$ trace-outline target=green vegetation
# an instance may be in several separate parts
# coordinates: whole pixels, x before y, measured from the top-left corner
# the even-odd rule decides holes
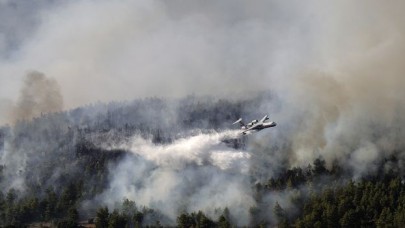
[[[318,160],[304,170],[297,168],[287,170],[278,178],[269,180],[264,184],[256,184],[257,205],[260,205],[263,196],[284,191],[295,191],[296,194],[289,198],[297,213],[293,213],[276,202],[270,210],[264,212],[262,208],[252,208],[250,225],[257,226],[277,225],[281,227],[401,227],[405,225],[405,185],[399,177],[391,172],[382,177],[362,179],[355,182],[350,180],[343,183],[329,180],[324,184],[320,184],[320,179],[331,178],[336,174],[324,169],[322,160]],[[49,221],[60,227],[76,227],[78,220],[78,207],[83,195],[83,183],[69,184],[59,194],[48,188],[44,197],[26,196],[18,198],[18,193],[12,189],[5,194],[0,194],[0,216],[1,226],[23,226],[33,222],[44,221]],[[105,206],[97,208],[94,222],[97,227],[159,227],[163,221],[169,221],[159,211],[143,207],[138,208],[135,202],[125,199],[120,207],[111,211]],[[201,211],[189,213],[185,212],[180,213],[175,221],[178,227],[232,227],[234,224],[227,208],[215,218],[211,218]],[[273,222],[264,220],[261,216],[263,212],[271,217],[276,218]],[[318,181],[316,189],[323,189],[319,191],[311,187]]]
[[[251,102],[239,102],[233,103],[221,100],[215,102],[195,100],[192,96],[177,104],[181,111],[172,122],[163,121],[170,109],[167,103],[158,99],[150,99],[135,102],[127,106],[115,103],[76,109],[69,112],[47,114],[30,121],[21,121],[12,127],[0,127],[0,154],[9,160],[0,167],[0,185],[3,189],[0,193],[0,227],[24,227],[35,222],[47,222],[57,227],[78,227],[80,221],[91,219],[97,227],[159,227],[168,225],[182,227],[236,227],[238,218],[231,217],[232,212],[239,208],[228,208],[224,205],[215,212],[181,210],[172,208],[179,213],[175,219],[169,218],[156,208],[149,208],[127,199],[109,208],[104,205],[92,205],[88,208],[83,209],[83,202],[90,201],[97,195],[103,193],[109,183],[110,167],[116,165],[130,155],[124,150],[108,150],[95,146],[93,139],[103,141],[104,134],[118,142],[134,134],[139,134],[150,139],[157,144],[171,143],[181,132],[199,127],[209,129],[226,129],[228,123],[240,116],[243,111],[242,107],[255,104]],[[272,178],[265,181],[248,183],[253,191],[255,206],[250,208],[250,220],[245,223],[252,227],[405,227],[405,185],[398,160],[394,156],[386,160],[391,165],[377,164],[378,171],[353,181],[351,171],[344,169],[345,165],[337,162],[328,170],[323,159],[317,159],[306,167],[279,168]],[[20,188],[14,188],[16,178],[21,178],[25,184]],[[232,147],[243,147],[243,142],[232,143]],[[25,161],[23,170],[17,169],[20,161]],[[13,151],[9,155],[4,151]]]
[[[290,222],[298,227],[391,227],[403,227],[405,224],[405,186],[399,177],[392,177],[381,180],[364,180],[357,182],[350,182],[341,187],[335,188],[328,188],[317,195],[311,196],[311,198],[304,203],[301,214],[295,221]]]

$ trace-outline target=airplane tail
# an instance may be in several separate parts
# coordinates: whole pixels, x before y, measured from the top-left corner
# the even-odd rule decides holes
[[[246,129],[246,126],[242,120],[242,118],[239,118],[238,120],[233,123],[234,124],[235,124],[239,123],[241,127],[245,127]]]
[[[258,122],[262,123],[269,119],[268,115],[266,115]]]

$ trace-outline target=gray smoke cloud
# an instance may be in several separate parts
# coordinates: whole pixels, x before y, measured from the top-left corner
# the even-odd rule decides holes
[[[16,93],[21,76],[26,69],[38,69],[54,77],[61,85],[67,108],[74,107],[97,101],[132,99],[136,97],[161,96],[181,97],[190,93],[228,97],[233,96],[242,96],[260,90],[269,89],[269,83],[274,83],[269,75],[286,71],[297,62],[301,61],[299,57],[302,47],[296,40],[306,40],[298,31],[294,31],[298,18],[292,17],[292,26],[283,20],[284,14],[278,11],[285,6],[270,2],[257,2],[255,7],[249,7],[242,1],[218,3],[211,1],[204,3],[191,4],[177,1],[171,3],[160,1],[143,2],[139,1],[122,1],[118,2],[102,1],[89,1],[73,2],[69,1],[38,12],[40,23],[32,34],[13,50],[13,59],[1,62],[1,75],[14,75],[14,79],[2,80],[7,90],[2,92],[2,96],[9,97]],[[293,13],[299,13],[298,8],[286,8]],[[236,5],[231,11],[227,9],[226,4]],[[289,39],[282,39],[285,35]]]
[[[236,99],[254,94],[258,91],[271,90],[278,99],[264,102],[257,108],[257,113],[269,113],[272,119],[278,123],[277,129],[250,136],[246,150],[251,154],[249,166],[261,178],[265,179],[277,173],[281,166],[305,166],[321,155],[329,168],[335,160],[353,173],[353,179],[376,171],[376,166],[384,157],[395,155],[399,160],[400,168],[404,171],[404,147],[405,101],[404,52],[405,18],[402,11],[405,5],[402,1],[381,2],[376,0],[325,2],[319,0],[307,1],[201,1],[158,1],[97,1],[63,2],[51,8],[42,8],[36,14],[40,19],[34,30],[24,39],[14,48],[3,42],[13,57],[0,60],[0,113],[8,113],[9,104],[18,99],[18,93],[26,69],[38,69],[55,78],[61,86],[61,93],[65,99],[66,109],[97,101],[120,100],[151,96],[170,97],[180,97],[191,93]],[[165,166],[170,160],[163,160],[158,169],[156,179],[166,175],[175,182],[167,188],[176,190],[186,178],[187,165],[184,173]],[[120,176],[112,176],[113,184],[131,188],[133,182]],[[169,148],[155,148],[147,142],[142,142],[147,147],[161,152]],[[138,155],[155,165],[157,161],[142,154]],[[139,161],[129,159],[127,163],[128,168]],[[147,196],[141,196],[142,201],[153,205]],[[136,191],[118,191],[134,195],[141,194]],[[125,173],[127,169],[117,167],[117,173]],[[149,180],[147,189],[154,185],[154,180]],[[209,163],[208,167],[219,167]],[[15,22],[17,29],[20,22]]]
[[[29,120],[34,117],[38,117],[42,114],[53,112],[61,111],[63,108],[63,98],[60,92],[60,88],[58,84],[55,80],[51,78],[47,78],[44,74],[39,72],[34,71],[27,74],[16,105],[12,112],[12,116],[13,122],[20,120]]]
[[[106,149],[124,149],[130,151],[133,155],[122,161],[115,167],[111,167],[110,185],[102,194],[96,197],[96,201],[113,207],[124,198],[136,201],[140,205],[146,205],[153,208],[157,208],[174,222],[179,213],[183,211],[191,212],[201,210],[205,211],[211,218],[217,218],[225,207],[229,207],[232,215],[239,226],[248,224],[249,218],[249,208],[255,205],[250,186],[249,165],[251,156],[247,151],[232,149],[220,141],[226,138],[238,138],[239,131],[226,131],[221,133],[202,133],[177,140],[167,145],[156,145],[149,141],[136,135],[127,143],[111,147],[111,145]],[[94,202],[86,202],[83,207],[94,204]]]
[[[54,6],[56,1],[48,0],[28,1],[18,0],[1,0],[0,3],[0,58],[3,62],[14,58],[14,50],[23,43],[32,38],[32,35],[36,30],[41,22],[41,12]]]
[[[61,111],[63,108],[63,98],[60,92],[60,88],[58,84],[54,79],[46,77],[42,72],[32,71],[26,74],[23,86],[18,97],[17,103],[7,100],[0,101],[1,114],[4,121],[13,123],[13,130],[1,139],[4,144],[0,150],[0,165],[6,167],[3,171],[3,176],[1,186],[7,190],[11,188],[24,191],[26,187],[25,183],[27,163],[36,162],[40,160],[44,161],[49,159],[41,156],[42,151],[45,151],[51,148],[56,148],[57,140],[50,141],[46,144],[42,143],[40,131],[56,123],[60,126],[64,126],[64,120],[60,119],[48,118],[47,123],[43,123],[35,129],[29,128],[25,124],[33,118],[39,117],[44,114]],[[33,133],[32,129],[38,133],[30,140],[17,141],[20,134],[25,134],[29,135]]]
[[[346,2],[338,4],[340,11],[329,12],[324,21],[319,21],[320,27],[324,30],[319,37],[320,44],[318,49],[322,54],[314,71],[313,66],[290,80],[288,86],[284,87],[284,102],[291,103],[287,110],[296,114],[287,118],[298,119],[298,123],[293,121],[294,132],[290,134],[293,151],[293,164],[304,165],[318,156],[323,156],[329,165],[336,159],[354,170],[355,176],[363,176],[365,169],[372,174],[374,169],[369,167],[383,158],[392,155],[403,157],[404,144],[398,139],[403,137],[405,132],[398,127],[405,124],[402,114],[405,110],[405,105],[403,85],[405,81],[402,75],[405,69],[399,60],[403,58],[404,45],[404,18],[397,9],[404,6],[403,2],[396,1],[383,5],[375,0],[363,6]]]
[[[30,120],[35,117],[38,117],[44,114],[61,111],[63,110],[63,97],[60,91],[60,87],[55,79],[46,77],[43,73],[36,71],[32,71],[25,74],[24,83],[21,88],[16,102],[6,98],[0,99],[0,124],[9,123],[16,123],[17,121]]]

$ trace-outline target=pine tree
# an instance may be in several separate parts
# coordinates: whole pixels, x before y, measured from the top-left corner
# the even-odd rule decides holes
[[[96,213],[96,220],[95,224],[97,228],[107,228],[109,223],[109,215],[110,215],[107,207],[101,207],[103,208],[99,208]]]

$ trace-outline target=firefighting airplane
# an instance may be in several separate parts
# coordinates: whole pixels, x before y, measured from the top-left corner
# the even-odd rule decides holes
[[[234,122],[233,124],[235,124],[239,123],[241,127],[242,131],[241,134],[245,135],[260,131],[266,128],[274,127],[277,125],[276,122],[268,122],[268,115],[266,115],[259,121],[256,119],[245,125],[241,118]]]

